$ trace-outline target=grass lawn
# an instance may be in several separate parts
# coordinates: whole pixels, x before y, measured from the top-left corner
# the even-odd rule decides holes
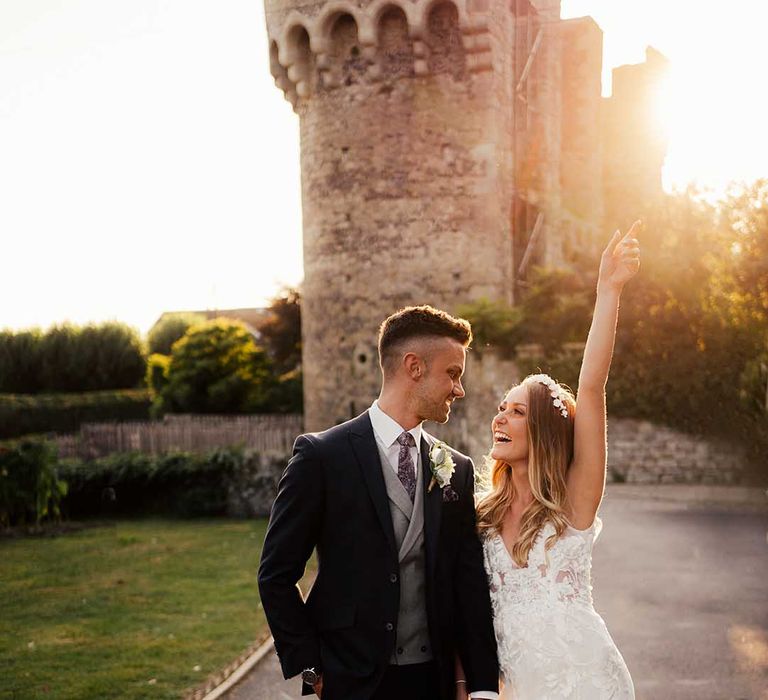
[[[64,698],[179,698],[240,655],[250,645],[269,636],[258,594],[256,572],[267,521],[219,520],[190,521],[136,520],[88,529],[56,538],[0,540],[0,697],[5,699]]]

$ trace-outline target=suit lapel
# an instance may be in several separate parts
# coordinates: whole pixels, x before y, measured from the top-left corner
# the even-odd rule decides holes
[[[434,574],[437,555],[437,545],[439,536],[442,506],[442,495],[441,490],[437,485],[428,493],[427,491],[432,478],[429,454],[433,441],[426,433],[422,433],[421,446],[421,453],[423,484],[424,510],[424,525],[427,568],[430,576]]]
[[[392,551],[397,556],[398,550],[396,545],[393,525],[389,508],[388,497],[380,460],[379,453],[370,419],[367,411],[353,421],[350,430],[350,442],[377,515]]]

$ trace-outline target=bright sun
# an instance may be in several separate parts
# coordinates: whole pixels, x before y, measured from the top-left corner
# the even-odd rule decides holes
[[[768,176],[768,140],[764,135],[768,119],[768,103],[761,88],[762,68],[768,64],[768,44],[763,35],[768,22],[768,1],[733,0],[727,5],[702,3],[698,0],[646,0],[642,3],[628,0],[562,0],[564,16],[591,15],[604,32],[604,94],[610,93],[610,70],[618,65],[641,62],[646,46],[653,46],[670,60],[668,80],[660,89],[655,111],[670,143],[662,177],[666,189],[683,189],[690,182],[698,183],[717,195],[733,180],[747,181]]]
[[[734,76],[732,85],[724,85],[713,79],[717,75],[702,64],[695,67],[673,65],[666,80],[659,90],[657,110],[661,126],[669,137],[669,148],[664,170],[665,186],[680,187],[691,181],[706,183],[716,194],[724,189],[729,181],[736,179],[751,179],[768,174],[768,162],[757,158],[755,135],[761,132],[762,114],[750,110],[747,96],[753,94],[756,89],[755,85],[742,85],[744,99],[739,100],[733,83],[743,83],[743,76]]]

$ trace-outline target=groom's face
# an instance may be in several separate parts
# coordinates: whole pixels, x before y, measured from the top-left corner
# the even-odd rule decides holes
[[[424,355],[425,371],[416,387],[416,403],[420,418],[444,424],[448,419],[453,401],[465,395],[461,380],[465,367],[466,347],[454,339],[442,337],[431,339],[425,344]]]

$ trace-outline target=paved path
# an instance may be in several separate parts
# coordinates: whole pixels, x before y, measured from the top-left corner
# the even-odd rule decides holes
[[[622,652],[635,681],[637,700],[768,700],[768,513],[765,508],[738,506],[741,496],[733,489],[611,486],[601,509],[604,528],[595,548],[593,577],[595,604]],[[283,681],[274,653],[270,653],[258,667],[226,696],[227,700],[299,699],[300,683]]]

